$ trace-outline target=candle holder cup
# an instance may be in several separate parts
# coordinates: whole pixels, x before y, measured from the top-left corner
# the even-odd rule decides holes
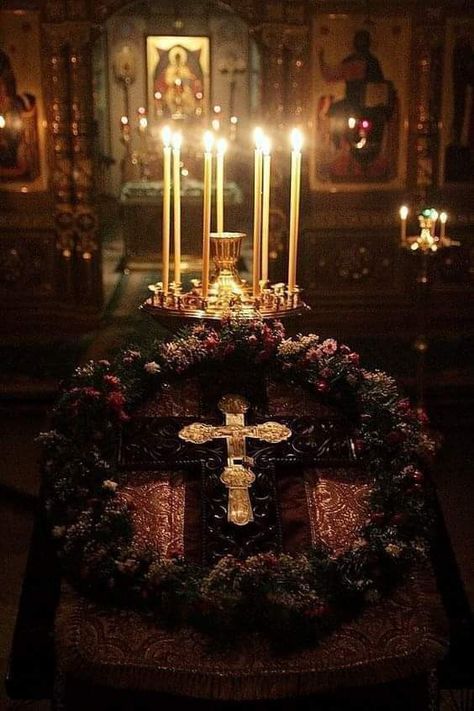
[[[262,283],[263,288],[258,296],[253,296],[252,289],[241,277],[237,269],[244,233],[236,232],[210,233],[211,256],[216,269],[211,277],[207,299],[203,298],[201,281],[192,280],[192,288],[186,292],[172,284],[165,294],[162,282],[148,286],[152,293],[142,306],[143,310],[159,320],[172,319],[182,319],[220,321],[229,318],[254,319],[279,319],[300,314],[310,308],[301,300],[301,290],[296,286],[290,293],[284,283],[274,284]]]

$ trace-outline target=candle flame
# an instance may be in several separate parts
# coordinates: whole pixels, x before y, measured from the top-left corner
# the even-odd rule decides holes
[[[448,216],[446,212],[445,213],[444,211],[440,213],[439,218],[441,222],[441,223],[445,224],[447,220]]]
[[[174,132],[172,136],[172,144],[173,148],[175,151],[179,151],[181,147],[182,143],[182,134],[179,132]]]
[[[434,221],[438,220],[439,214],[436,209],[432,209],[431,212],[431,219]]]
[[[268,136],[264,136],[262,140],[262,144],[261,145],[263,154],[268,156],[269,154],[270,156],[271,146],[271,141],[269,137]]]
[[[261,150],[263,141],[264,139],[264,135],[263,131],[260,127],[256,127],[254,130],[253,135],[256,149]]]
[[[226,139],[222,138],[220,138],[217,142],[217,150],[218,154],[222,155],[226,153],[227,147],[227,143]]]
[[[300,152],[302,147],[303,141],[303,136],[301,131],[295,128],[291,132],[291,140],[292,150],[296,152]]]
[[[211,153],[214,143],[214,137],[211,131],[206,131],[204,134],[204,139],[203,137],[204,142],[205,152],[207,153]]]
[[[171,130],[168,126],[165,126],[162,131],[162,139],[164,147],[169,147],[171,142],[172,135]]]
[[[4,128],[6,124],[6,121],[4,116],[2,115],[0,115],[0,128]]]
[[[128,117],[124,115],[122,115],[120,120],[122,124],[123,125],[127,125],[129,122]]]
[[[407,206],[401,206],[399,211],[400,217],[402,220],[406,220],[409,212],[409,210]]]

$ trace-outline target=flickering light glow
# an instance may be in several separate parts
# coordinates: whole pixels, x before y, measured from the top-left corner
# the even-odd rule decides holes
[[[301,131],[297,129],[293,129],[291,132],[291,144],[293,152],[301,152],[302,147],[303,143],[303,135]]]
[[[444,240],[445,238],[446,227],[447,217],[448,219],[447,213],[443,211],[444,212],[441,212],[439,216],[440,224],[440,240]]]
[[[431,231],[432,236],[435,237],[436,233],[436,223],[438,219],[439,215],[438,211],[437,210],[433,208],[431,211],[432,226]]]
[[[211,131],[206,131],[203,138],[205,151],[206,153],[210,153],[212,150],[214,143],[214,137]]]
[[[263,155],[269,155],[271,150],[271,141],[269,137],[265,135],[264,134],[261,146],[262,151]]]
[[[162,130],[162,139],[164,147],[169,147],[171,143],[172,135],[171,129],[167,126],[165,126]]]
[[[218,156],[219,155],[224,155],[227,150],[227,143],[226,139],[222,138],[220,138],[217,142],[216,147]]]
[[[354,129],[356,125],[356,119],[353,117],[349,117],[348,122],[348,126],[350,129]]]
[[[230,119],[230,123],[234,125],[236,125],[238,122],[238,117],[236,116],[231,116]]]
[[[122,115],[120,120],[121,124],[125,126],[128,125],[129,121],[128,117],[124,115]]]
[[[2,129],[4,128],[6,124],[5,117],[2,115],[0,115],[0,129]]]
[[[173,150],[178,151],[180,150],[182,143],[182,134],[179,132],[175,132],[172,136],[172,144]]]
[[[255,146],[257,150],[261,150],[264,137],[264,135],[263,131],[260,127],[256,127],[254,130],[253,135]]]
[[[142,116],[139,119],[139,127],[141,130],[145,130],[146,129],[148,125],[148,121],[146,117]]]
[[[401,232],[400,237],[402,245],[405,245],[407,240],[406,232],[407,226],[406,222],[409,211],[408,206],[401,206],[399,212],[401,220]]]

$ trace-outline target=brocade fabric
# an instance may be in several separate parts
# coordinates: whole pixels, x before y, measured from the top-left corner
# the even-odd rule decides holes
[[[193,629],[165,630],[149,619],[131,611],[118,611],[85,599],[67,585],[63,589],[56,626],[57,657],[64,677],[117,688],[164,692],[213,699],[253,700],[282,698],[324,691],[330,688],[382,683],[430,670],[447,650],[445,620],[432,571],[427,567],[417,569],[389,598],[369,607],[355,620],[345,623],[315,647],[277,656],[266,641],[256,636],[243,646],[229,651],[213,651],[208,639]],[[276,475],[283,549],[295,553],[311,543],[322,542],[337,553],[351,546],[366,515],[370,487],[364,472],[317,468],[297,472],[283,468]],[[182,552],[191,559],[198,560],[201,543],[200,482],[175,473],[154,478],[150,471],[131,475],[121,494],[131,505],[136,538],[141,545],[155,545],[164,554]],[[202,416],[198,382],[189,380],[169,387],[161,401],[152,401],[139,408],[140,416]],[[332,415],[333,411],[309,397],[303,390],[279,384],[268,387],[267,415],[279,416],[303,413],[322,418]]]

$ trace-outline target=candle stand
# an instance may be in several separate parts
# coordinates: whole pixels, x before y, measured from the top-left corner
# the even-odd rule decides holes
[[[414,349],[417,355],[416,376],[416,399],[418,412],[424,411],[426,355],[429,348],[429,343],[427,334],[429,295],[431,283],[430,259],[439,251],[443,249],[460,246],[460,242],[452,239],[444,235],[440,237],[434,236],[434,223],[432,217],[433,210],[425,210],[419,215],[420,231],[418,235],[403,238],[400,246],[411,254],[417,256],[419,260],[416,276],[416,282],[417,292],[416,297],[417,319],[417,335],[414,342]]]
[[[237,269],[244,233],[224,232],[210,234],[211,256],[215,266],[215,271],[210,280],[209,290],[207,298],[203,298],[201,281],[192,279],[192,289],[183,293],[181,284],[171,283],[166,292],[161,281],[149,286],[152,295],[140,307],[147,313],[159,320],[164,320],[169,318],[220,321],[226,318],[258,319],[279,319],[300,314],[310,308],[301,300],[301,291],[297,286],[290,292],[284,283],[271,284],[266,281],[260,281],[260,292],[258,296],[253,295],[252,286],[241,279]]]

